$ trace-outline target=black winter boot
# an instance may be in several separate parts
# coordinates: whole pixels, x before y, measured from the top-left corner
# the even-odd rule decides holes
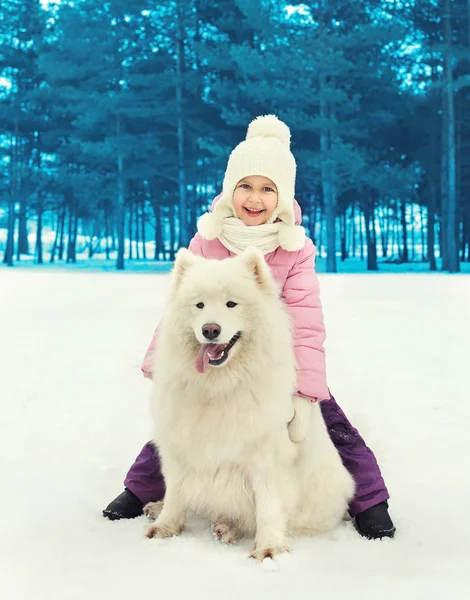
[[[382,502],[365,510],[355,516],[355,525],[356,529],[360,535],[368,539],[381,539],[385,537],[392,538],[394,537],[396,529],[392,521],[388,512],[388,502]]]
[[[135,518],[143,514],[143,504],[129,489],[125,488],[124,492],[123,492],[111,502],[103,512],[103,516],[111,520],[128,519]]]

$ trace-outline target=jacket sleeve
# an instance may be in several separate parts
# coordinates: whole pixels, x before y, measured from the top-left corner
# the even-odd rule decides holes
[[[157,343],[159,328],[159,324],[154,332],[152,339],[144,357],[141,368],[144,377],[152,379],[153,373],[153,361]],[[194,255],[204,256],[201,242],[202,238],[197,232],[189,244],[188,248]]]
[[[315,248],[311,240],[307,239],[305,246],[299,253],[296,261],[289,273],[283,291],[284,300],[291,315],[294,331],[294,347],[297,369],[297,381],[298,395],[303,396],[313,401],[326,399],[330,398],[326,374],[326,360],[324,346],[326,335],[322,307],[320,299],[320,286],[314,267]]]

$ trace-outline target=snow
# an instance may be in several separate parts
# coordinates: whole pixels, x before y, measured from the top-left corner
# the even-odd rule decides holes
[[[470,422],[470,301],[470,276],[434,274],[320,275],[327,324],[329,382],[337,400],[377,454],[392,495],[391,511],[398,530],[395,540],[371,542],[358,537],[350,522],[322,537],[292,540],[293,552],[280,558],[273,572],[247,558],[252,543],[248,540],[234,547],[222,547],[213,540],[207,524],[193,520],[184,536],[169,540],[149,540],[144,537],[145,518],[113,523],[101,517],[101,509],[121,491],[125,472],[150,434],[149,383],[140,376],[140,362],[164,304],[168,280],[165,274],[106,273],[22,268],[0,270],[0,463],[2,478],[0,521],[0,597],[10,600],[82,600],[145,598],[287,598],[399,600],[464,599],[469,597],[470,522],[468,518],[470,458],[467,441]]]

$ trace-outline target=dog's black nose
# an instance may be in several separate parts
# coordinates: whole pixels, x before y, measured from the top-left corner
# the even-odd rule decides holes
[[[213,340],[219,336],[221,332],[221,330],[220,326],[214,323],[209,323],[202,326],[202,332],[204,337],[209,340]]]

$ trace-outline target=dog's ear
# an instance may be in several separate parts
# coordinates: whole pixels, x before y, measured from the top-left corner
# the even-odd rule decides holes
[[[188,268],[192,266],[197,260],[194,254],[188,250],[182,247],[177,253],[172,274],[172,285],[173,291],[176,291],[180,285],[186,272]]]
[[[248,247],[243,253],[239,255],[239,259],[244,262],[245,265],[261,287],[264,293],[275,295],[278,295],[278,290],[272,275],[261,251],[254,247]]]

